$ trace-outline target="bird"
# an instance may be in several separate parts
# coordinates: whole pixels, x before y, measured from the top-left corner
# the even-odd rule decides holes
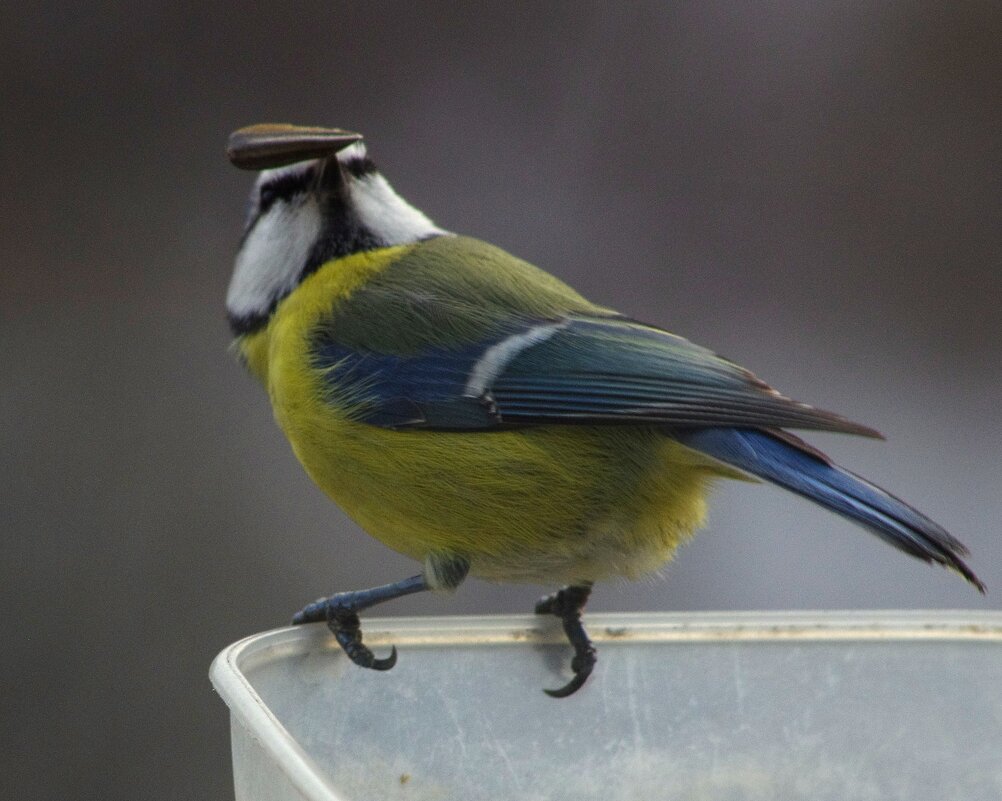
[[[825,431],[880,438],[877,430],[780,394],[745,368],[675,334],[591,302],[553,275],[491,244],[445,230],[397,194],[372,160],[361,134],[337,128],[265,123],[238,129],[228,139],[227,154],[234,167],[258,172],[225,301],[238,357],[267,389],[275,418],[310,479],[368,534],[422,565],[418,574],[376,588],[342,591],[308,604],[292,618],[294,624],[325,622],[349,659],[365,669],[388,670],[398,661],[396,648],[379,658],[363,642],[359,613],[377,604],[422,591],[452,592],[470,575],[495,582],[540,583],[555,587],[534,610],[558,618],[573,652],[567,684],[545,692],[563,698],[582,688],[597,663],[597,653],[581,620],[594,583],[657,573],[705,521],[708,491],[721,479],[764,480],[818,503],[913,557],[954,570],[982,593],[986,587],[964,561],[969,550],[941,526],[895,496],[839,466],[790,430]]]

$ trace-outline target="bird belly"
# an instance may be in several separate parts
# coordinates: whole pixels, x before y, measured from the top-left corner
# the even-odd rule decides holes
[[[486,432],[452,432],[388,429],[358,421],[357,411],[334,402],[322,375],[310,363],[309,336],[334,296],[350,293],[350,286],[334,292],[307,292],[310,280],[354,280],[352,272],[379,268],[371,258],[314,275],[280,306],[267,330],[242,342],[242,353],[267,386],[275,415],[303,466],[316,484],[367,532],[394,550],[421,561],[431,554],[461,555],[469,560],[472,574],[491,580],[554,584],[640,575],[659,569],[704,520],[706,485],[721,473],[721,466],[664,435],[656,426],[544,426]]]
[[[459,554],[470,560],[471,574],[490,580],[542,583],[566,583],[645,574],[660,568],[704,520],[704,492],[713,472],[706,460],[652,428],[600,427],[544,427],[485,433],[462,433],[389,430],[350,420],[343,411],[327,406],[306,411],[301,405],[278,414],[296,454],[313,480],[367,532],[398,552],[420,560],[432,553]]]

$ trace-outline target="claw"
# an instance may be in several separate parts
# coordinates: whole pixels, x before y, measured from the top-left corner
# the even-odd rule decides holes
[[[589,643],[585,649],[577,652],[571,664],[574,676],[567,684],[556,690],[544,689],[545,694],[555,698],[563,698],[571,695],[581,688],[591,674],[597,661],[596,653],[594,647]]]
[[[389,656],[381,659],[375,659],[369,667],[374,670],[381,671],[391,670],[395,665],[397,661],[397,650],[395,646],[391,646],[391,652]]]
[[[362,667],[379,671],[391,670],[397,662],[397,650],[393,646],[388,657],[378,659],[368,647],[363,644],[358,612],[383,602],[428,589],[428,585],[423,576],[419,575],[395,583],[360,591],[342,592],[309,604],[293,616],[292,625],[298,625],[324,621],[345,653],[353,663]]]
[[[567,697],[582,687],[592,672],[597,660],[596,652],[581,622],[581,614],[590,593],[590,585],[572,585],[541,599],[535,607],[536,614],[553,614],[561,620],[566,635],[575,652],[571,665],[573,677],[567,684],[556,690],[543,689],[545,693],[555,698]]]
[[[361,642],[360,638],[349,632],[335,632],[335,636],[342,648],[353,663],[361,667],[381,671],[391,670],[397,662],[397,651],[395,646],[391,646],[391,652],[389,656],[384,658],[377,658],[370,649]]]
[[[359,617],[355,612],[333,603],[328,602],[326,612],[327,625],[346,654],[353,663],[361,667],[381,671],[389,670],[397,663],[397,649],[392,645],[391,655],[384,658],[377,658],[369,648],[363,644]]]

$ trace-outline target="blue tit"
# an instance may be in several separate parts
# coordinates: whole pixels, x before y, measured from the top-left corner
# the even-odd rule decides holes
[[[572,679],[552,696],[568,696],[584,684],[597,659],[580,617],[594,582],[615,577],[634,578],[660,569],[704,521],[707,489],[719,478],[765,479],[840,514],[913,557],[949,567],[982,591],[983,585],[963,560],[968,550],[941,526],[883,490],[838,466],[787,429],[830,431],[877,437],[875,430],[779,394],[743,368],[675,335],[590,302],[552,275],[492,245],[442,229],[396,194],[368,155],[360,135],[341,130],[265,124],[242,129],[230,136],[228,155],[237,167],[259,171],[227,298],[228,317],[241,358],[267,389],[276,419],[311,479],[370,535],[422,564],[420,574],[379,588],[341,593],[305,606],[294,623],[325,621],[352,662],[381,671],[394,666],[397,651],[378,659],[362,642],[358,613],[378,603],[423,590],[455,590],[468,574],[493,581],[565,585],[538,603],[536,612],[557,615],[573,648]]]

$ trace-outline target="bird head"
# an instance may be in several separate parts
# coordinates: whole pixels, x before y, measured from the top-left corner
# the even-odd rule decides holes
[[[251,194],[248,215],[227,296],[227,316],[235,334],[247,334],[266,324],[277,304],[307,276],[328,261],[357,252],[396,245],[408,244],[446,233],[398,195],[370,160],[360,134],[338,129],[269,124],[241,128],[230,136],[227,152],[232,163],[239,168],[260,171]]]

